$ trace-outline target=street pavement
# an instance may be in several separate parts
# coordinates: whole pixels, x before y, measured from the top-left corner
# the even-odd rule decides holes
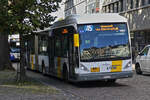
[[[150,100],[150,74],[146,73],[143,75],[136,75],[135,71],[134,74],[132,78],[120,79],[117,80],[116,83],[112,84],[107,84],[106,82],[96,81],[88,82],[84,82],[76,84],[70,83],[66,83],[59,79],[49,76],[44,76],[40,74],[42,73],[31,72],[33,71],[27,71],[27,75],[32,77],[38,80],[47,85],[49,85],[61,91],[65,94],[66,99],[63,100]],[[134,69],[134,64],[133,67]]]
[[[89,82],[77,83],[79,84],[66,83],[61,80],[52,77],[46,76],[42,76],[41,74],[32,72],[29,71],[28,74],[33,76],[38,80],[42,81],[44,83],[54,87],[62,91],[67,95],[71,97],[70,100],[150,100],[149,97],[150,99],[150,76],[149,74],[139,75],[134,74],[133,78],[122,79],[118,79],[115,84],[106,84],[106,82],[97,81]],[[35,75],[32,75],[33,74]]]

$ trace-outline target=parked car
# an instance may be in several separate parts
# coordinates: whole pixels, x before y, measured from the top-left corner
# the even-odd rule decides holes
[[[145,46],[143,50],[140,52],[139,53],[137,57],[136,58],[135,69],[137,74],[142,74],[142,72],[150,72],[150,45],[146,45],[148,46]]]
[[[20,59],[20,49],[18,48],[11,48],[10,53],[10,60],[13,61],[19,61]]]

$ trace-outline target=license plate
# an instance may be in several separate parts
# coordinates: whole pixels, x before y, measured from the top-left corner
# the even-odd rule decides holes
[[[111,78],[111,76],[104,76],[105,79]]]
[[[91,70],[91,72],[100,72],[100,68],[98,67],[92,67]]]

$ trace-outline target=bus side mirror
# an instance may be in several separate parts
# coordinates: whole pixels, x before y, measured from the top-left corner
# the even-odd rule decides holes
[[[138,55],[140,56],[145,55],[139,52]]]

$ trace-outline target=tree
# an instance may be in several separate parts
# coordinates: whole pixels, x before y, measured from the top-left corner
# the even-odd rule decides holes
[[[2,13],[0,13],[0,19],[4,20],[3,23],[2,27],[7,27],[5,30],[5,28],[0,31],[1,33],[8,34],[6,33],[13,34],[20,34],[20,39],[21,53],[20,58],[21,56],[20,63],[20,70],[21,76],[20,74],[19,80],[23,81],[25,77],[24,60],[24,46],[23,35],[30,33],[38,29],[43,29],[46,27],[50,27],[51,21],[55,21],[54,20],[56,17],[51,16],[51,13],[57,11],[57,10],[59,6],[59,2],[60,4],[61,0],[8,0],[0,0],[0,6],[4,7],[1,10],[0,8],[0,12],[4,12]],[[3,16],[3,13],[7,13],[5,14]]]
[[[11,67],[11,63],[9,59],[9,47],[8,42],[9,24],[8,20],[9,20],[8,14],[7,10],[8,12],[8,6],[7,8],[8,4],[8,0],[0,0],[1,4],[0,2],[0,49],[1,47],[0,52],[0,70],[2,70],[6,68],[6,67],[10,69],[14,69]]]

